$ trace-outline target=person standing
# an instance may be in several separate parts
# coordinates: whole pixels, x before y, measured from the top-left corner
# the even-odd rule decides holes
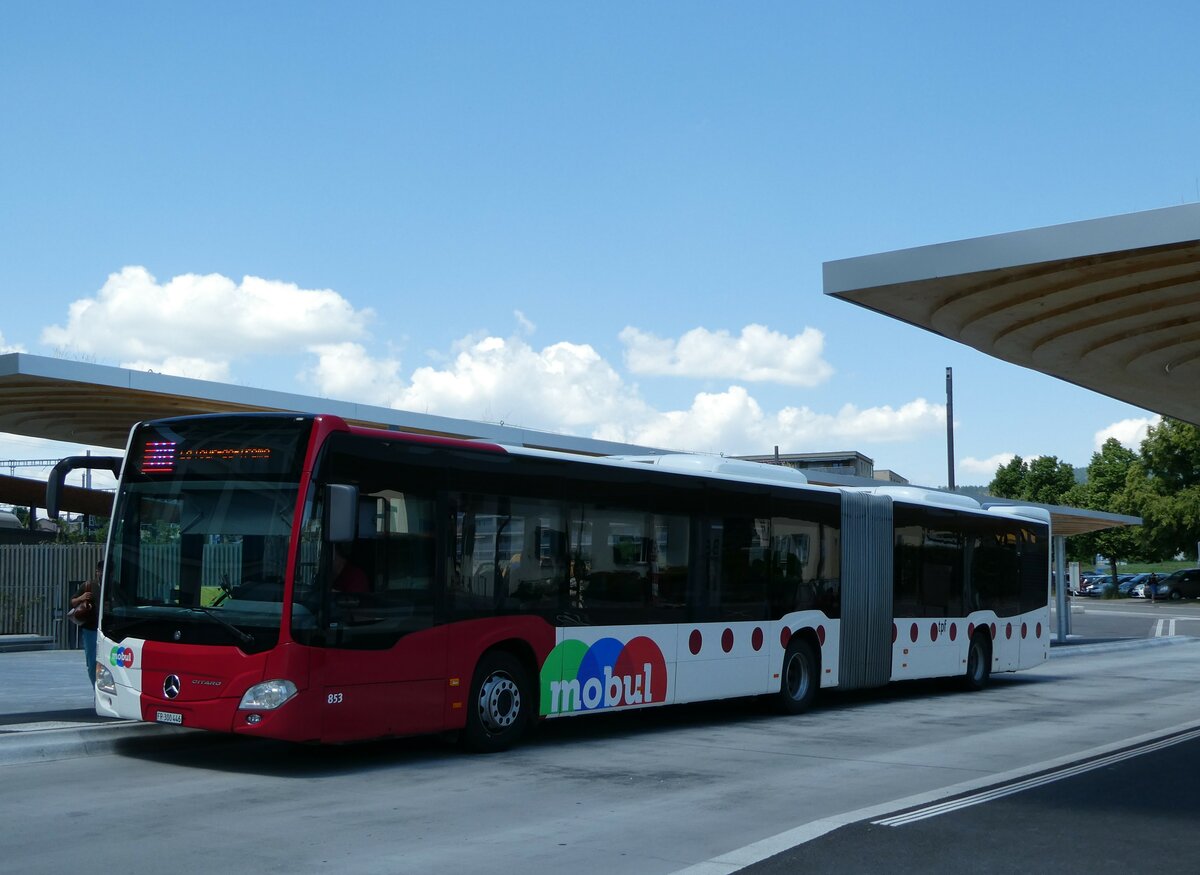
[[[80,628],[83,639],[85,663],[90,681],[95,686],[98,617],[98,604],[100,585],[104,564],[102,559],[97,564],[93,575],[84,582],[70,601],[71,609],[69,613],[72,619]]]

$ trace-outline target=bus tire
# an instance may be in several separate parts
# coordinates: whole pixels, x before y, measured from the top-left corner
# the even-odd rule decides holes
[[[976,632],[969,645],[967,660],[967,669],[962,681],[963,687],[969,691],[979,691],[986,687],[990,678],[991,658],[990,636],[984,631]]]
[[[461,738],[464,745],[470,750],[483,753],[504,751],[517,743],[528,727],[534,702],[526,668],[518,658],[506,651],[494,650],[484,654],[476,668],[470,689],[466,725]]]
[[[820,677],[818,656],[811,643],[797,636],[792,638],[785,652],[781,674],[781,687],[776,699],[776,704],[779,711],[785,714],[799,714],[809,709],[814,701],[818,690]]]

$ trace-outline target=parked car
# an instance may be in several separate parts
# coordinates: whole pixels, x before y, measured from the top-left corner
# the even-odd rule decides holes
[[[1098,579],[1102,579],[1103,575],[1091,573],[1080,573],[1078,582],[1071,580],[1069,583],[1069,592],[1073,595],[1086,595],[1091,585]]]
[[[1154,598],[1176,600],[1183,598],[1195,598],[1200,597],[1200,568],[1193,568],[1180,570],[1158,580],[1154,587]],[[1150,590],[1151,583],[1147,581],[1134,586],[1131,591],[1132,596],[1138,598],[1151,598]]]
[[[1131,596],[1133,588],[1141,584],[1149,582],[1152,572],[1144,572],[1139,574],[1129,575],[1127,579],[1119,583],[1118,590],[1119,595],[1125,597]],[[1158,580],[1164,579],[1166,575],[1156,575]]]
[[[1087,574],[1081,574],[1081,582],[1078,594],[1089,597],[1102,597],[1113,589],[1113,579],[1110,573],[1095,572]],[[1118,583],[1134,575],[1122,574],[1117,577]]]
[[[1084,596],[1096,598],[1104,596],[1106,592],[1112,589],[1113,585],[1111,576],[1094,576],[1096,577],[1085,578],[1080,587],[1080,594]]]

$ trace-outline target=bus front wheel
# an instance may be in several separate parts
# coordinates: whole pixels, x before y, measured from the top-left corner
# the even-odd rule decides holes
[[[810,642],[798,637],[793,637],[785,652],[781,674],[781,687],[776,700],[778,708],[783,714],[799,714],[809,709],[815,699],[819,683],[819,660]]]
[[[482,657],[475,671],[471,687],[466,726],[462,737],[466,748],[478,752],[496,752],[508,749],[520,740],[528,725],[533,700],[525,667],[514,655],[503,651],[491,651]]]

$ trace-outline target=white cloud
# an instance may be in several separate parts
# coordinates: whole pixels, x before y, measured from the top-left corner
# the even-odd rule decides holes
[[[3,333],[0,331],[0,354],[15,353],[23,353],[27,351],[21,344],[14,345],[10,345],[5,342]]]
[[[378,359],[372,358],[361,344],[350,342],[337,344],[323,344],[311,346],[310,351],[317,356],[317,363],[301,376],[318,387],[322,395],[365,403],[387,405],[400,388],[402,381],[399,375],[400,361],[392,358]]]
[[[1112,424],[1096,432],[1094,436],[1095,451],[1099,451],[1108,438],[1116,438],[1120,443],[1128,448],[1136,451],[1140,449],[1140,445],[1147,435],[1147,431],[1150,426],[1157,426],[1161,421],[1161,416],[1156,415],[1151,417],[1125,419]]]
[[[479,334],[464,336],[445,357],[431,354],[432,363],[403,374],[399,357],[373,355],[362,341],[371,312],[357,309],[333,290],[306,290],[292,284],[245,276],[240,283],[220,275],[183,274],[161,284],[142,267],[128,267],[110,276],[96,295],[72,303],[65,324],[46,327],[41,339],[75,353],[123,361],[125,366],[212,380],[230,381],[235,361],[267,354],[307,353],[313,358],[299,376],[319,395],[415,411],[671,448],[744,454],[764,452],[776,444],[794,451],[912,440],[944,429],[945,408],[920,398],[900,405],[859,408],[849,404],[829,414],[798,406],[766,411],[743,385],[694,395],[684,409],[654,409],[631,383],[590,345],[563,341],[537,348],[526,339],[537,327],[521,310],[514,310],[518,336],[507,338]],[[791,337],[751,324],[739,336],[697,328],[677,340],[664,340],[629,326],[620,334],[631,369],[637,373],[664,373],[812,386],[828,378],[833,370],[821,357],[824,336],[813,328]]]
[[[966,457],[956,462],[959,472],[980,476],[987,476],[989,483],[1000,467],[1009,463],[1017,454],[1009,452],[995,454],[985,459],[977,459],[973,457]]]
[[[530,320],[526,316],[520,309],[514,311],[514,316],[517,321],[522,333],[528,336],[536,332],[536,325]]]
[[[753,382],[769,382],[810,387],[821,384],[833,374],[833,367],[822,358],[824,335],[818,329],[806,328],[799,334],[791,337],[756,323],[743,328],[740,335],[735,337],[727,331],[710,331],[704,328],[695,328],[676,340],[660,338],[631,326],[621,331],[620,340],[625,346],[625,362],[631,373],[729,379]]]
[[[864,409],[845,404],[836,414],[820,413],[805,407],[787,407],[770,414],[741,386],[732,386],[723,393],[697,393],[689,410],[654,413],[625,427],[610,423],[596,432],[597,437],[663,447],[697,451],[716,451],[739,455],[764,453],[777,444],[789,451],[801,451],[818,447],[828,449],[833,444],[843,444],[845,448],[856,448],[863,443],[896,442],[909,440],[944,429],[945,408],[918,398],[896,409],[888,405]]]
[[[74,353],[119,360],[123,366],[212,379],[227,379],[231,361],[245,356],[291,352],[318,345],[345,342],[363,337],[371,310],[355,310],[346,299],[333,290],[305,290],[294,284],[248,276],[238,282],[218,274],[184,274],[161,284],[143,267],[132,266],[110,275],[95,297],[77,300],[70,306],[66,325],[52,325],[43,330],[41,342]]]
[[[625,418],[645,408],[634,389],[624,384],[619,374],[589,345],[559,342],[538,350],[522,340],[489,337],[462,343],[457,354],[447,368],[420,367],[412,375],[411,382],[393,397],[393,406],[414,411],[579,432],[603,422]]]
[[[148,371],[198,379],[222,382],[230,382],[230,369],[228,361],[214,361],[198,357],[168,356],[160,361],[126,361],[121,363],[121,367],[133,370]]]
[[[945,426],[945,407],[919,398],[895,408],[887,405],[863,409],[847,404],[835,413],[820,413],[805,407],[789,407],[770,413],[742,386],[732,386],[723,392],[695,394],[688,409],[660,411],[647,404],[636,386],[629,383],[589,345],[559,342],[538,350],[521,338],[467,337],[458,343],[452,360],[445,367],[419,367],[407,382],[400,380],[396,361],[372,359],[359,344],[346,344],[318,349],[318,363],[305,374],[322,394],[356,400],[369,400],[412,411],[586,435],[603,439],[676,449],[744,454],[766,452],[775,444],[796,450],[840,444],[851,448],[863,443],[907,441],[942,431]]]

